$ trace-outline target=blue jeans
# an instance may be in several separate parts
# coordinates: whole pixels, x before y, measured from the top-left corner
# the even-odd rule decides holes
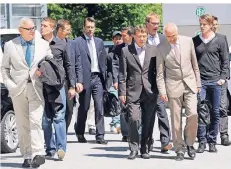
[[[214,143],[216,144],[218,132],[219,131],[219,127],[220,111],[219,113],[221,94],[221,86],[219,85],[215,82],[211,82],[211,83],[202,84],[202,88],[200,93],[201,99],[202,100],[206,99],[205,98],[211,103],[212,107],[212,109],[210,113],[210,122],[211,122],[209,126],[199,124],[198,127],[197,135],[199,143]]]
[[[112,126],[121,125],[121,132],[123,136],[128,136],[128,123],[126,122],[124,114],[121,113],[121,114],[115,117],[112,117],[112,120],[110,124]],[[115,90],[113,86],[109,89],[110,94],[111,93],[113,93],[118,99],[118,90]]]
[[[65,88],[63,87],[60,91],[61,99],[62,97],[63,108],[57,112],[54,112],[55,116],[54,115],[53,120],[47,118],[46,116],[46,112],[45,111],[43,116],[42,123],[42,127],[44,131],[44,137],[46,145],[46,153],[50,152],[50,153],[54,154],[57,150],[64,150],[62,151],[66,152],[66,124],[65,120],[66,104],[66,99]],[[52,131],[52,124],[53,122],[55,133],[55,139]]]

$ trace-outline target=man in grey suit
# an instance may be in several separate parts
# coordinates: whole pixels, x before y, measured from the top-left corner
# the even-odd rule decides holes
[[[169,144],[171,135],[170,132],[169,122],[168,117],[166,110],[166,107],[165,102],[158,97],[156,109],[155,109],[158,119],[158,124],[160,133],[161,151],[161,152],[165,153],[170,149],[173,147],[171,146],[173,145]],[[146,20],[145,20],[148,33],[148,36],[147,43],[151,45],[157,46],[162,43],[166,41],[166,40],[165,36],[157,32],[159,28],[160,22],[160,18],[157,14],[153,13],[151,13],[146,16]],[[154,125],[155,119],[152,124],[154,128]],[[154,139],[153,142],[154,144]]]
[[[121,59],[119,59],[120,64],[119,69],[119,96],[122,102],[126,103],[129,116],[129,146],[131,151],[127,159],[135,159],[138,154],[139,144],[139,135],[138,130],[140,126],[140,117],[142,125],[141,144],[141,148],[140,150],[142,158],[146,159],[150,158],[149,153],[152,138],[152,134],[153,128],[151,124],[155,117],[154,111],[156,104],[158,92],[156,82],[156,47],[146,44],[147,38],[147,32],[145,26],[139,26],[134,28],[134,36],[135,42],[123,48],[122,49],[122,54]]]
[[[24,162],[22,167],[39,167],[40,165],[45,163],[44,152],[44,140],[42,126],[42,119],[44,108],[44,102],[42,84],[36,74],[38,68],[37,67],[38,63],[45,57],[53,57],[51,50],[49,46],[49,43],[39,37],[35,36],[35,26],[32,20],[28,18],[23,18],[20,20],[19,31],[22,35],[10,41],[5,44],[4,54],[2,62],[2,72],[4,83],[8,89],[13,102],[14,109],[16,117],[16,122],[18,131],[20,148],[21,153],[24,158]]]
[[[184,159],[185,147],[185,143],[186,143],[189,156],[193,159],[195,158],[195,150],[193,146],[196,138],[198,125],[197,120],[197,92],[199,92],[201,87],[200,76],[197,60],[193,43],[192,38],[178,35],[177,26],[172,23],[168,23],[164,28],[165,35],[168,41],[161,44],[157,47],[158,51],[157,60],[157,84],[160,96],[163,101],[169,101],[169,105],[171,113],[172,131],[174,148],[177,155],[175,160],[180,161]],[[186,112],[186,123],[185,127],[184,132],[185,141],[183,140],[182,135],[182,105],[184,100]]]

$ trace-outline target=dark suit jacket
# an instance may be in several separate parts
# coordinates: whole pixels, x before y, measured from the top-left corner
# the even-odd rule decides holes
[[[78,37],[74,40],[75,50],[77,50],[79,53],[81,57],[82,66],[83,70],[83,85],[84,89],[89,88],[91,83],[91,58],[90,53],[88,48],[86,39],[84,35],[80,35],[82,36]],[[103,40],[99,38],[95,37],[94,36],[94,41],[95,43],[98,60],[99,69],[102,76],[102,82],[104,87],[105,87],[105,83],[106,67],[106,59],[107,57],[106,52],[104,46]]]
[[[127,101],[130,102],[134,102],[138,100],[140,98],[143,87],[148,97],[152,98],[158,94],[158,91],[156,81],[156,54],[157,48],[148,44],[146,44],[145,56],[143,68],[141,67],[140,63],[134,43],[132,43],[132,44],[123,48],[119,66],[119,96],[127,96]]]
[[[78,83],[83,83],[83,71],[82,67],[81,58],[79,51],[80,50],[76,50],[75,45],[73,40],[67,39],[66,38],[67,46],[67,53],[69,57],[70,62],[72,67],[73,75],[74,73],[75,82]]]
[[[113,84],[117,82],[118,82],[118,74],[117,77],[114,77],[113,66],[113,60],[115,53],[114,54],[115,48],[115,46],[110,46],[112,47],[106,48],[107,58],[107,64],[106,79],[106,88],[107,90],[110,89],[110,88],[112,85]]]

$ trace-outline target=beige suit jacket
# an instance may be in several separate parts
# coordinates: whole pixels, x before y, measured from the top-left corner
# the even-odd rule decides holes
[[[192,39],[192,38],[184,36],[178,36],[178,37],[180,49],[180,61],[177,60],[175,56],[174,49],[172,49],[170,43],[166,41],[166,42],[161,44],[156,48],[158,48],[157,57],[157,85],[160,95],[167,95],[172,98],[176,98],[180,97],[183,93],[185,88],[184,87],[184,83],[191,89],[193,93],[197,93],[197,87],[201,87],[200,75],[196,56],[194,46]]]
[[[49,43],[40,37],[36,36],[35,39],[35,50],[34,57],[31,68],[29,69],[25,59],[25,53],[24,55],[23,49],[21,45],[21,41],[20,37],[18,37],[5,43],[1,69],[2,71],[2,75],[4,83],[8,89],[11,97],[15,97],[21,94],[27,85],[28,79],[30,76],[35,91],[40,99],[41,100],[43,100],[42,84],[39,79],[35,72],[37,69],[38,63],[46,56],[50,58],[53,57],[51,50],[49,46]]]

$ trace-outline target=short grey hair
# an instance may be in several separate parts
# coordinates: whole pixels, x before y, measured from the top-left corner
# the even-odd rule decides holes
[[[166,24],[163,29],[163,32],[165,32],[165,31],[168,27],[173,28],[177,31],[178,31],[178,28],[176,24],[171,22],[170,22]]]
[[[30,21],[34,23],[34,22],[31,18],[25,17],[24,17],[20,19],[19,23],[19,27],[21,27],[26,24],[26,23]]]

